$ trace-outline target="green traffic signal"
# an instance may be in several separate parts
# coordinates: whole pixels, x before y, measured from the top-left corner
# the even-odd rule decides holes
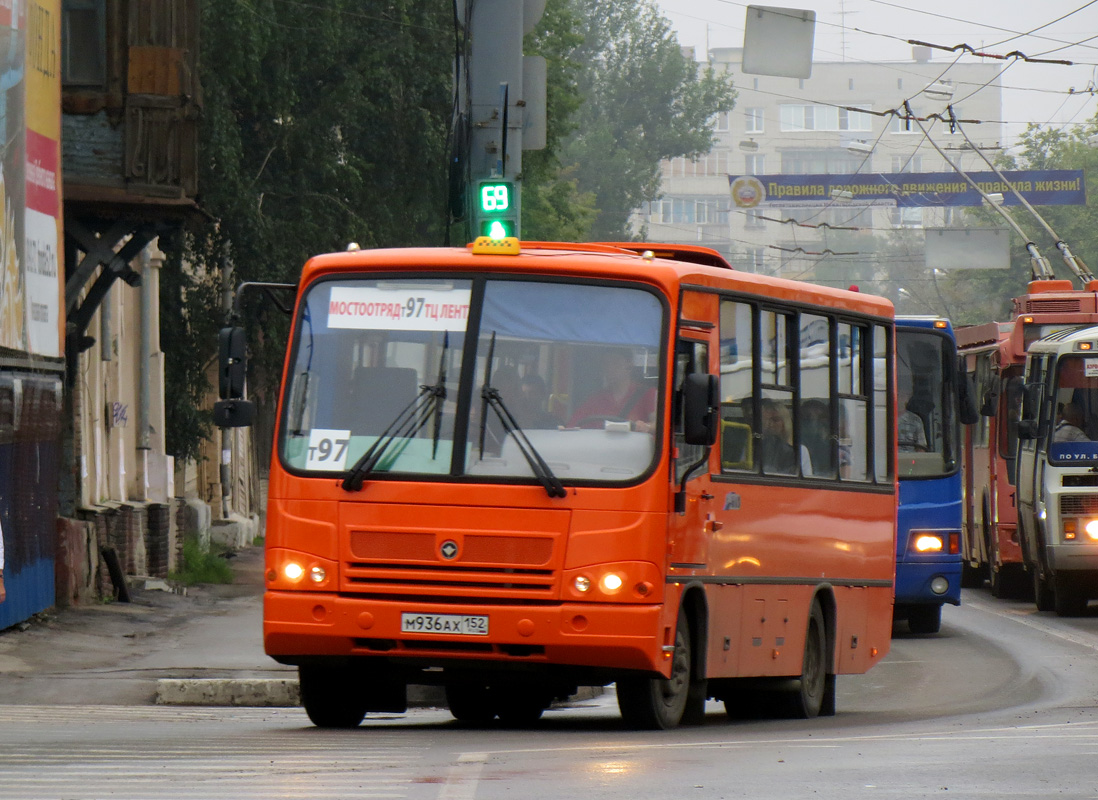
[[[513,189],[513,184],[508,181],[484,182],[478,186],[478,210],[481,215],[493,216],[511,213]]]
[[[515,184],[511,181],[498,179],[482,181],[476,184],[474,204],[477,232],[479,236],[486,236],[496,240],[511,237],[517,237],[518,223],[518,201]]]
[[[500,239],[516,236],[514,220],[508,219],[486,219],[481,221],[479,228],[479,235],[489,237],[493,239]]]

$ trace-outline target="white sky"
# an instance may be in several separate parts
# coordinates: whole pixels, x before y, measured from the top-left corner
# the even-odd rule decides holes
[[[1019,50],[1027,56],[1072,61],[1074,66],[1046,65],[1014,60],[985,60],[1003,66],[1004,109],[1002,118],[1007,124],[1008,146],[1029,122],[1055,126],[1083,122],[1095,116],[1098,105],[1098,0],[796,0],[786,3],[765,0],[754,4],[816,11],[813,61],[911,61],[913,47],[905,40],[914,39],[950,48],[963,43],[977,50],[1002,55]],[[742,47],[747,3],[730,0],[655,0],[676,30],[681,44],[695,47],[701,60],[707,47]],[[934,49],[931,62],[946,67],[956,58],[956,53]],[[979,61],[975,56],[965,56],[963,61]]]

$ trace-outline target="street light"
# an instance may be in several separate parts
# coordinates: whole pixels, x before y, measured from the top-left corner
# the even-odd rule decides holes
[[[848,151],[855,154],[866,155],[871,154],[874,148],[871,144],[863,140],[855,140],[848,143],[846,147]]]
[[[996,207],[1002,206],[1004,201],[1004,197],[1002,193],[989,193],[981,200],[985,206]]]
[[[851,201],[854,197],[853,192],[849,190],[843,190],[836,188],[831,188],[830,195],[831,199],[837,201]]]
[[[743,140],[739,142],[739,150],[746,152],[757,152],[759,149],[759,144],[751,138],[747,140]]]

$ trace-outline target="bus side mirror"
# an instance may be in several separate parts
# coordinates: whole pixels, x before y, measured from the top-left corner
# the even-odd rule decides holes
[[[976,396],[975,387],[971,376],[964,372],[959,372],[958,410],[960,423],[964,425],[971,425],[978,421],[980,413],[976,406]]]
[[[718,432],[719,410],[719,384],[716,376],[705,373],[690,373],[685,376],[683,413],[684,417],[684,440],[686,444],[712,446],[716,441]]]
[[[213,422],[217,427],[224,428],[248,427],[253,424],[256,416],[256,406],[254,402],[240,399],[224,399],[215,402],[213,410]]]
[[[1019,440],[1032,440],[1037,438],[1038,434],[1038,421],[1030,419],[1023,419],[1018,422],[1017,428]]]
[[[219,332],[219,397],[223,400],[240,399],[244,397],[244,391],[246,371],[246,340],[244,328],[239,327],[224,327]]]
[[[996,392],[989,391],[985,393],[982,404],[979,411],[980,415],[987,417],[991,417],[995,416],[997,412],[999,396]]]

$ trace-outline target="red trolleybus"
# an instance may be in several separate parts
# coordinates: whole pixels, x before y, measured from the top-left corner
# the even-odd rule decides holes
[[[959,328],[956,332],[958,348],[975,383],[982,419],[967,428],[963,465],[965,493],[962,545],[965,566],[963,579],[966,586],[976,586],[988,577],[993,596],[1026,597],[1032,590],[1033,578],[1026,570],[1018,531],[1016,462],[1019,441],[1017,424],[1020,419],[1027,348],[1034,342],[1050,334],[1073,328],[1098,324],[1098,287],[1091,281],[1084,290],[1075,290],[1069,280],[1036,280],[1029,283],[1027,293],[1015,299],[1012,320]]]
[[[307,262],[298,285],[271,466],[266,538],[265,649],[278,662],[298,666],[303,705],[315,725],[357,726],[368,712],[404,710],[408,685],[443,685],[452,714],[459,720],[527,722],[579,686],[615,684],[620,713],[634,727],[667,728],[702,717],[708,697],[723,701],[730,716],[752,709],[810,717],[835,711],[835,675],[866,672],[888,652],[891,630],[895,534],[892,306],[880,298],[733,271],[713,251],[639,253],[612,246],[481,240],[466,248],[357,251],[318,256]],[[216,413],[220,425],[245,424],[254,408],[240,398],[242,344],[238,328],[222,333],[225,396]]]

